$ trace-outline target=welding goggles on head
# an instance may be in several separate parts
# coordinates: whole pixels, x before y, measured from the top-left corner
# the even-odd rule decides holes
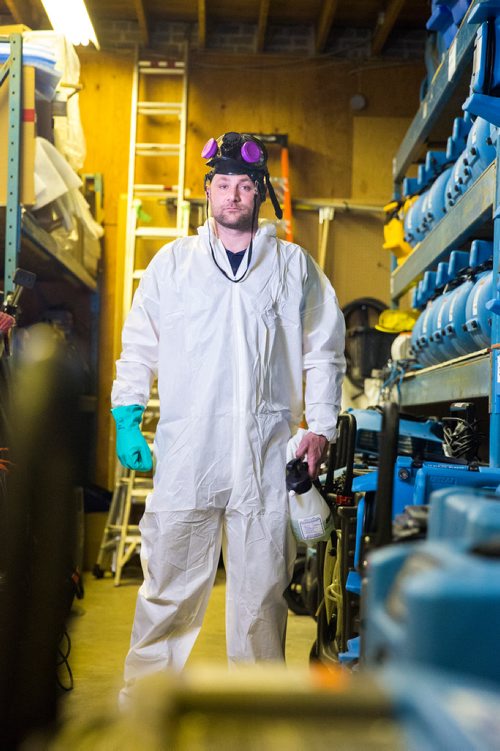
[[[271,183],[267,165],[268,154],[264,144],[256,137],[246,133],[228,132],[216,139],[211,137],[205,145],[201,153],[202,158],[207,159],[207,166],[211,168],[210,172],[205,175],[205,187],[213,178],[214,174],[246,174],[256,183],[261,203],[266,199],[266,190],[269,195],[278,219],[282,219],[282,211]]]

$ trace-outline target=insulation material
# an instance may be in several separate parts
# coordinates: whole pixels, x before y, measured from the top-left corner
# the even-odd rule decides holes
[[[65,157],[70,165],[77,170],[82,168],[85,160],[86,152],[86,144],[80,116],[78,88],[80,76],[80,61],[73,46],[63,35],[50,31],[26,32],[23,36],[24,42],[31,42],[47,49],[55,57],[57,69],[62,77],[55,93],[56,100],[66,104],[66,117],[54,117],[54,141],[57,148]]]
[[[83,226],[84,233],[95,239],[100,238],[103,234],[103,227],[93,219],[88,204],[80,191],[82,181],[55,147],[48,140],[41,138],[36,138],[35,173],[36,177],[35,181],[37,192],[34,210],[40,209],[50,203],[55,202],[63,221],[64,227],[71,232],[75,227],[75,218],[80,219]]]

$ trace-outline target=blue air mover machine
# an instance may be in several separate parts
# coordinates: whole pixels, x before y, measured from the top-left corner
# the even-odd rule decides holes
[[[443,422],[410,420],[403,416],[399,423],[401,430],[398,436],[398,415],[396,405],[385,405],[382,415],[379,410],[351,410],[348,415],[355,420],[356,432],[353,443],[357,463],[350,478],[349,508],[343,510],[345,525],[343,533],[339,528],[324,552],[322,560],[323,580],[319,592],[324,591],[324,600],[321,604],[317,639],[311,655],[315,658],[351,664],[359,657],[359,613],[362,579],[368,552],[395,539],[403,541],[423,537],[426,530],[429,498],[434,491],[444,487],[495,488],[500,484],[500,470],[481,466],[477,460],[478,447],[483,437],[478,431],[471,404],[452,404],[451,415]],[[345,497],[339,502],[344,505]],[[374,463],[378,458],[378,468]]]
[[[432,496],[427,541],[403,546],[390,546],[371,555],[364,597],[363,661],[369,666],[384,662],[406,666],[407,671],[413,666],[443,669],[464,677],[470,676],[500,684],[500,651],[498,647],[498,626],[500,619],[500,500],[497,494],[458,488],[441,490]]]
[[[317,639],[311,651],[311,658],[336,663],[345,659],[349,649],[349,642],[359,634],[359,591],[353,591],[351,574],[355,569],[356,564],[354,558],[359,525],[353,483],[362,484],[364,473],[376,465],[382,445],[387,450],[388,441],[380,439],[383,417],[380,409],[350,410],[339,417],[337,442],[330,454],[324,494],[330,505],[335,522],[335,530],[329,542],[317,545],[319,602],[313,612],[317,612]],[[398,452],[412,456],[427,457],[442,453],[442,426],[436,420],[422,420],[402,418],[399,435],[391,428],[390,437]],[[348,589],[348,575],[351,579]]]
[[[433,331],[432,323],[433,319],[434,309],[437,304],[436,289],[436,272],[428,271],[424,273],[423,288],[428,301],[426,307],[421,316],[422,320],[418,342],[419,346],[419,350],[417,358],[419,363],[426,367],[432,365],[437,364],[438,360],[434,357],[430,348],[430,338]]]
[[[360,522],[360,506],[356,507],[354,489],[363,490],[363,482],[373,482],[374,472],[367,476],[363,474],[378,459],[387,462],[387,451],[395,457],[397,452],[405,453],[411,463],[411,456],[428,457],[438,454],[443,458],[441,443],[441,425],[434,420],[422,420],[402,418],[399,436],[392,423],[387,424],[386,418],[379,409],[365,410],[352,410],[340,416],[335,468],[337,472],[335,482],[327,479],[325,486],[337,527],[328,544],[318,546],[318,561],[319,591],[322,595],[318,609],[317,637],[310,656],[325,662],[349,662],[358,657],[357,640],[359,632],[359,576],[356,570],[358,566],[361,530],[366,529],[364,515]],[[361,509],[365,508],[365,493],[361,498]],[[333,477],[334,473],[329,464],[329,476]],[[397,420],[397,410],[391,414]]]
[[[422,220],[422,216],[424,207],[424,203],[426,199],[426,191],[418,197],[418,198],[410,207],[406,213],[404,219],[404,238],[407,243],[413,247],[421,241],[426,233],[426,230],[423,225]]]
[[[492,162],[496,156],[497,129],[486,120],[478,117],[473,123],[468,135],[465,148],[457,158],[449,177],[445,192],[445,204],[447,210],[454,206],[458,200],[471,186]]]
[[[468,272],[462,284],[457,287],[450,299],[443,325],[444,347],[453,349],[456,357],[468,354],[476,350],[477,346],[466,326],[467,318],[466,306],[470,294],[475,284],[477,273],[482,271],[492,258],[493,246],[491,242],[475,240],[471,246]]]
[[[486,120],[479,116],[474,122],[469,133],[465,150],[463,156],[463,169],[461,175],[466,190],[485,170],[494,160],[496,156],[497,129]]]
[[[432,8],[431,15],[426,24],[427,29],[436,33],[438,42],[438,49],[441,55],[448,49],[457,33],[460,24],[470,4],[471,0],[432,0]]]
[[[451,334],[447,335],[445,326],[449,323],[449,310],[456,292],[466,279],[469,268],[469,262],[470,254],[464,251],[451,251],[448,268],[449,282],[446,292],[443,297],[436,320],[436,328],[433,334],[434,341],[439,342],[440,356],[443,361],[457,357],[457,353],[450,339]]]
[[[411,339],[411,354],[418,362],[418,357],[420,350],[420,346],[419,342],[422,324],[422,314],[417,319],[412,330]],[[412,307],[422,313],[425,307],[427,301],[423,287],[423,280],[421,280],[413,290]]]
[[[466,328],[469,333],[477,349],[489,347],[491,343],[492,314],[486,306],[487,302],[492,299],[494,294],[493,271],[490,269],[479,274],[467,300],[466,307]]]
[[[476,34],[474,54],[473,70],[470,87],[470,95],[464,104],[463,109],[486,120],[500,127],[500,3],[496,0],[480,0],[472,11],[468,20],[471,23],[480,24]]]
[[[426,187],[430,186],[434,181],[443,171],[448,165],[448,161],[446,151],[428,151],[426,154],[423,170],[425,177],[425,183]]]
[[[469,545],[476,545],[500,535],[500,496],[498,491],[472,490],[460,486],[437,491],[433,494],[429,514],[427,539],[431,541],[444,539],[449,540],[467,540]]]
[[[441,349],[441,339],[435,337],[437,323],[443,303],[446,299],[446,289],[450,281],[449,270],[449,262],[442,262],[438,264],[436,275],[436,298],[433,304],[428,325],[428,330],[429,334],[428,339],[429,344],[428,348],[429,354],[435,362],[441,362],[443,359]]]
[[[463,117],[459,118],[460,117],[455,118],[452,130],[452,135],[448,138],[446,155],[448,163],[454,163],[466,147],[467,139],[469,133],[473,122],[470,113],[465,112]]]
[[[446,190],[453,167],[448,167],[436,178],[429,190],[426,205],[425,222],[430,232],[446,213],[446,205],[445,200]]]
[[[465,187],[462,175],[464,168],[463,162],[465,150],[458,158],[452,168],[445,190],[445,208],[447,212],[453,207],[465,191]]]

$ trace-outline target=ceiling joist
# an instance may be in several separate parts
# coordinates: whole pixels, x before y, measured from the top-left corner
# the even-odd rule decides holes
[[[338,4],[338,0],[323,0],[320,17],[317,25],[315,47],[317,53],[323,52],[331,29]]]
[[[149,33],[149,24],[143,0],[134,0],[134,5],[139,27],[141,42],[144,47],[148,47],[149,45],[150,34]]]
[[[206,0],[198,0],[198,45],[199,49],[205,49],[206,45]]]
[[[377,27],[375,31],[372,43],[372,55],[376,55],[380,54],[392,30],[405,3],[405,0],[390,0],[386,9],[383,14],[382,21]]]
[[[267,28],[268,18],[269,12],[270,0],[261,0],[260,4],[259,13],[258,27],[257,32],[257,37],[256,52],[262,52],[264,48],[264,45]]]
[[[16,24],[23,24],[30,27],[35,28],[38,26],[40,19],[40,14],[35,11],[29,0],[5,0],[5,3]]]

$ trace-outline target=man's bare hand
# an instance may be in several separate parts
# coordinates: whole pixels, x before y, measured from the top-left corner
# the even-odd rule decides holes
[[[304,436],[301,441],[296,452],[296,457],[302,459],[307,455],[307,460],[309,476],[314,480],[318,476],[321,463],[326,458],[329,443],[326,437],[311,432],[307,432]]]

